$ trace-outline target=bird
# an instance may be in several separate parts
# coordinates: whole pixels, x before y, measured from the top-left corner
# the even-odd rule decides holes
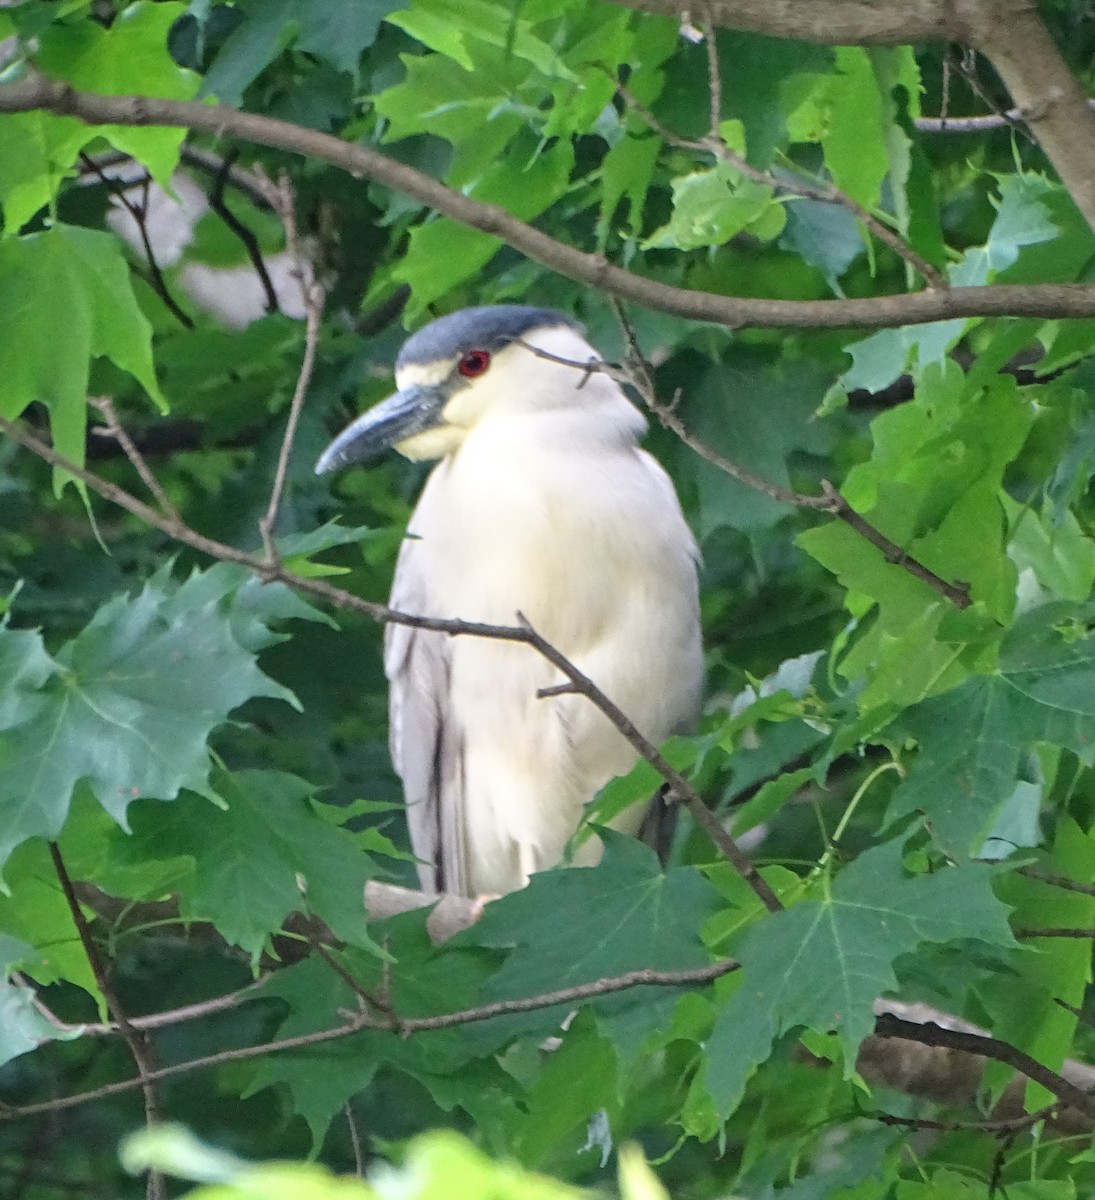
[[[407,338],[395,362],[397,392],[362,414],[337,435],[316,463],[317,474],[367,462],[390,446],[411,460],[435,460],[400,545],[390,598],[390,608],[409,614],[509,625],[523,618],[599,687],[652,743],[694,727],[704,679],[698,596],[699,552],[668,474],[639,444],[647,421],[611,376],[577,321],[554,309],[519,305],[470,307],[433,320]],[[390,622],[385,630],[385,671],[390,685],[390,750],[404,789],[409,831],[423,891],[482,898],[510,893],[562,860],[590,802],[609,780],[632,769],[637,751],[587,697],[567,691],[563,674],[527,643],[446,634]],[[572,854],[573,865],[591,865],[601,857],[601,840],[591,836]],[[609,822],[626,833],[637,833],[645,813],[637,804]]]

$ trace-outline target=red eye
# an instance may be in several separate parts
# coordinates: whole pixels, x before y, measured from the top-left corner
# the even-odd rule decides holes
[[[460,360],[457,368],[460,374],[467,378],[475,378],[485,373],[490,365],[491,357],[488,351],[478,349],[467,352]]]

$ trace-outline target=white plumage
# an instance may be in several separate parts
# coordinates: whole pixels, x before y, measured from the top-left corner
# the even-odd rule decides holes
[[[702,675],[696,577],[697,551],[666,472],[636,444],[647,424],[612,379],[535,355],[532,347],[581,365],[597,356],[573,324],[557,313],[518,308],[468,310],[437,322],[408,342],[396,370],[401,396],[442,388],[433,401],[439,420],[395,443],[409,457],[439,457],[411,518],[392,587],[391,607],[410,613],[512,625],[518,612],[608,694],[654,743],[689,725],[697,713]],[[424,887],[470,895],[506,892],[560,860],[586,805],[609,779],[631,768],[636,752],[586,698],[571,695],[537,699],[538,690],[566,680],[529,645],[427,632],[393,624],[387,627],[385,665],[391,688],[391,750],[404,785],[411,835]],[[360,438],[368,413],[337,439],[320,465],[345,457],[345,442]],[[633,833],[644,815],[640,805],[613,823]],[[580,863],[595,860],[599,847],[591,841],[575,857]],[[421,361],[430,348],[453,351],[439,361]],[[475,367],[475,378],[462,379],[460,365]]]

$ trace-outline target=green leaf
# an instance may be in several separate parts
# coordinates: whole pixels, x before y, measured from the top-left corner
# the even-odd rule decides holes
[[[1078,1023],[1074,1010],[1081,1007],[1092,976],[1090,945],[1085,939],[1052,937],[1025,940],[1026,952],[1015,955],[1011,964],[1015,974],[1006,1004],[999,988],[989,986],[978,990],[980,1001],[992,1018],[992,1035],[1022,1050],[1051,1069],[1059,1071],[1072,1050]],[[997,890],[1003,900],[1014,908],[1012,921],[1015,928],[1088,929],[1095,926],[1095,897],[1057,886],[1012,871],[1001,876]],[[1066,816],[1057,825],[1051,850],[1037,858],[1035,869],[1052,876],[1086,881],[1095,877],[1095,841]],[[998,1094],[1014,1073],[1002,1063],[987,1063],[985,1084]],[[1044,1087],[1031,1081],[1027,1086],[1027,1107],[1032,1111],[1053,1102],[1054,1098]]]
[[[255,964],[291,912],[305,912],[320,918],[342,942],[377,949],[366,933],[363,888],[375,869],[350,833],[325,821],[308,805],[315,788],[299,778],[272,771],[242,771],[232,774],[217,772],[210,785],[225,807],[215,807],[204,797],[186,794],[170,806],[142,805],[131,810],[135,855],[164,859],[190,855],[194,864],[193,874],[179,885],[180,911],[184,919],[211,921],[226,940],[244,950]]]
[[[1060,188],[1034,173],[1000,178],[996,217],[984,244],[968,249],[947,274],[951,283],[957,286],[982,286],[1017,264],[1024,249],[1054,241],[1058,233],[1049,204]],[[825,405],[842,403],[849,391],[859,388],[877,392],[892,383],[909,365],[918,366],[940,362],[971,324],[967,320],[957,319],[882,331],[846,347],[854,362],[831,389]],[[1040,250],[1034,261],[1045,252]]]
[[[275,1083],[288,1086],[294,1111],[306,1120],[318,1149],[329,1123],[349,1099],[368,1087],[376,1072],[386,1064],[412,1075],[430,1090],[437,1089],[439,1101],[449,1108],[458,1105],[475,1112],[477,1092],[486,1086],[506,1086],[500,1068],[473,1063],[476,1050],[465,1030],[456,1027],[404,1036],[384,1031],[367,1030],[333,1042],[273,1056],[258,1063],[245,1094],[251,1094]],[[394,1011],[407,1018],[461,1010],[476,1003],[488,965],[482,956],[458,951],[450,945],[437,952],[424,932],[425,914],[419,911],[384,923],[385,945],[393,959],[383,963],[376,955],[353,950],[339,955],[341,967],[365,989],[387,994]],[[340,1026],[361,998],[317,955],[278,972],[263,989],[263,996],[281,998],[289,1012],[276,1031],[277,1038],[291,1037]]]
[[[74,984],[96,999],[101,1007],[104,1003],[46,844],[38,838],[19,846],[5,866],[7,893],[0,896],[0,943],[16,938],[26,945],[26,952],[19,963],[39,984],[49,985],[61,980]]]
[[[419,314],[458,284],[478,274],[494,255],[502,243],[493,236],[460,224],[449,218],[439,218],[413,228],[406,252],[392,273],[391,280],[411,285],[413,296],[406,315]],[[566,190],[573,163],[573,150],[569,142],[560,142],[536,155],[531,162],[521,161],[513,154],[487,172],[470,192],[475,199],[500,205],[521,219],[529,220],[538,215]]]
[[[1040,513],[1030,505],[1022,506],[1004,495],[1001,500],[1009,522],[1008,554],[1019,569],[1031,571],[1043,588],[1056,597],[1081,602],[1089,597],[1095,584],[1095,545],[1070,510],[1063,510],[1055,521],[1049,512]]]
[[[864,243],[855,218],[848,210],[837,205],[818,201],[791,197],[785,205],[786,227],[778,243],[781,249],[791,250],[822,272],[830,288],[839,296],[844,296],[837,281],[864,251]]]
[[[741,983],[717,1017],[706,1046],[702,1080],[722,1119],[734,1112],[751,1071],[768,1056],[776,1037],[800,1026],[822,1033],[836,1030],[844,1049],[847,1074],[853,1071],[857,1047],[873,1028],[872,1002],[897,985],[893,962],[922,943],[974,938],[1002,947],[1013,944],[1004,906],[992,895],[992,868],[979,863],[945,870],[912,878],[903,871],[901,842],[891,841],[862,854],[832,881],[821,879],[819,898],[806,900],[749,927],[732,951],[743,967]]]
[[[1091,605],[1049,604],[1023,614],[1004,638],[996,671],[975,675],[959,686],[910,708],[895,726],[897,734],[915,739],[920,750],[892,799],[890,820],[915,812],[924,813],[939,844],[960,858],[979,850],[995,814],[1014,789],[1024,752],[1042,741],[1067,746],[1089,763],[1095,741],[1095,635],[1087,630],[1095,614]]]
[[[549,43],[532,32],[532,23],[518,16],[518,9],[484,0],[429,0],[428,5],[419,3],[388,17],[389,22],[399,26],[425,45],[452,58],[465,70],[472,71],[476,65],[466,46],[468,39],[476,40],[532,65],[545,76],[573,80],[574,74]]]
[[[602,829],[606,852],[598,867],[535,874],[527,887],[489,904],[479,922],[458,938],[456,944],[513,949],[485,991],[485,1001],[510,999],[547,992],[646,967],[670,970],[701,966],[710,961],[697,930],[719,905],[718,893],[695,867],[674,867],[662,873],[653,852],[634,839]],[[605,1029],[625,1058],[636,1051],[647,1034],[666,1020],[679,995],[674,988],[639,988],[591,1002],[602,1017]],[[494,1022],[483,1037],[495,1040],[507,1031],[529,1025],[516,1017]],[[533,1015],[535,1028],[548,1028],[561,1017],[557,1009]]]
[[[94,21],[52,22],[42,31],[34,56],[35,66],[49,76],[102,95],[138,95],[187,100],[195,94],[198,77],[176,65],[167,49],[167,31],[185,9],[179,2],[148,3],[140,0],[125,7],[108,27]],[[84,147],[102,137],[143,164],[161,186],[168,187],[186,130],[163,127],[143,128],[113,125],[90,126],[71,118],[40,112],[0,116],[0,203],[4,208],[6,232],[15,233],[45,205],[50,203]]]
[[[662,146],[661,138],[651,133],[644,136],[624,136],[610,148],[601,165],[601,201],[598,234],[602,249],[609,234],[612,220],[621,201],[626,201],[628,236],[636,237],[641,229],[644,205]]]
[[[234,107],[242,106],[244,91],[283,50],[292,45],[303,54],[315,55],[329,62],[336,70],[355,73],[362,53],[375,40],[381,21],[401,4],[402,0],[242,0],[234,6],[244,18],[225,40],[205,77],[201,94],[216,96],[222,103]]]
[[[177,65],[166,47],[170,28],[186,10],[184,3],[138,0],[127,5],[108,26],[91,21],[52,24],[35,56],[36,65],[46,74],[70,83],[74,87],[104,95],[138,95],[179,100],[191,99],[197,91],[199,77]],[[144,165],[160,185],[169,189],[171,176],[178,163],[179,149],[187,131],[180,128],[103,125],[85,128],[84,143],[100,136]]]
[[[579,1013],[566,1030],[560,1046],[550,1055],[529,1089],[527,1097],[528,1118],[519,1129],[515,1148],[522,1161],[532,1165],[543,1164],[559,1143],[576,1129],[584,1129],[589,1119],[598,1112],[618,1109],[618,1081],[616,1056],[611,1043],[597,1032],[596,1025],[586,1014]]]
[[[869,52],[861,47],[843,46],[835,49],[837,71],[827,78],[824,102],[824,123],[820,135],[826,165],[838,187],[869,210],[879,206],[882,182],[890,171],[890,156],[887,141],[889,126],[886,108]]]
[[[13,848],[29,837],[57,838],[65,819],[75,786],[86,779],[99,803],[123,825],[129,803],[141,796],[172,800],[182,788],[203,791],[209,774],[207,739],[232,710],[255,695],[292,701],[292,694],[259,671],[253,651],[259,619],[239,603],[249,592],[242,569],[222,565],[174,587],[162,569],[134,599],[118,598],[102,607],[85,629],[58,651],[47,676],[40,653],[30,650],[31,669],[23,672],[25,702],[8,705],[0,745],[0,862],[5,861]],[[0,644],[15,636],[18,663],[28,661],[26,636],[0,629]]]
[[[35,994],[33,989],[16,984],[6,978],[6,971],[0,971],[0,1066],[19,1056],[37,1049],[43,1042],[72,1039],[79,1036],[79,1029],[67,1032],[59,1029],[35,1008]],[[18,944],[12,939],[0,937],[0,963],[6,967],[20,959]]]
[[[444,55],[404,56],[406,75],[402,82],[381,92],[375,99],[377,112],[390,122],[384,139],[391,142],[425,132],[449,140],[455,151],[446,176],[453,187],[463,187],[475,181],[500,158],[523,125],[521,113],[514,105],[504,103],[500,88],[517,86],[512,63],[502,64],[501,70],[479,69],[471,73]]]
[[[719,28],[717,35],[724,115],[738,118],[744,126],[749,162],[764,169],[772,162],[776,150],[788,142],[788,118],[801,101],[799,93],[802,87],[811,85],[832,62],[834,52],[829,48],[787,38],[776,38]]]
[[[15,420],[30,403],[41,402],[49,408],[53,444],[60,453],[81,466],[85,459],[86,401],[91,360],[103,356],[138,380],[152,398],[165,407],[156,379],[151,354],[151,328],[138,307],[119,242],[108,234],[59,224],[43,233],[0,242],[0,344],[22,347],[19,354],[9,356],[0,383],[0,415]],[[55,330],[63,326],[66,336],[58,338]]]
[[[770,240],[781,233],[785,220],[782,203],[773,197],[772,189],[739,175],[721,161],[713,168],[696,171],[672,181],[673,209],[671,219],[644,241],[643,248],[692,250],[698,248],[720,246],[742,231],[749,231],[762,240]]]
[[[871,423],[875,444],[873,458],[850,471],[841,490],[853,507],[900,547],[950,583],[966,583],[977,606],[957,615],[931,588],[888,559],[845,524],[837,522],[801,533],[797,543],[837,576],[848,591],[847,606],[861,618],[877,605],[876,619],[859,630],[854,647],[841,663],[840,672],[850,679],[870,678],[872,691],[862,700],[863,705],[895,700],[907,703],[954,680],[965,636],[976,649],[982,639],[994,641],[999,628],[984,618],[1007,621],[1015,605],[1016,565],[1007,554],[1005,521],[1000,499],[1005,473],[1024,443],[1035,414],[1012,379],[996,378],[977,391],[954,363],[942,371],[928,370],[916,399],[884,414]]]

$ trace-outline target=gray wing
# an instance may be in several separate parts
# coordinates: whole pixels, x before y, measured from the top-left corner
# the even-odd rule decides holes
[[[385,635],[385,671],[390,683],[390,750],[393,763],[403,783],[412,850],[420,861],[418,869],[422,890],[467,894],[468,878],[463,816],[464,804],[463,736],[450,701],[452,639],[447,636],[389,622]],[[420,572],[415,538],[407,538],[401,547],[391,593],[391,607],[408,613],[432,615]]]

